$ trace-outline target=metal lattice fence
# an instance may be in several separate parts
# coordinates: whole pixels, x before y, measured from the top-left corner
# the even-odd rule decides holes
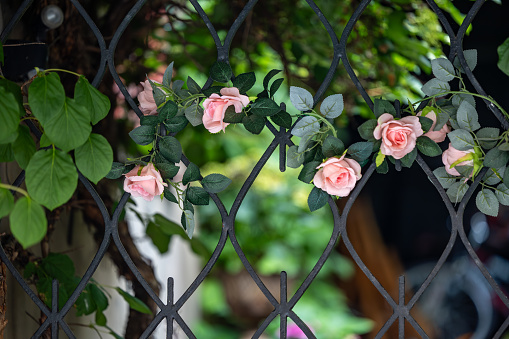
[[[404,338],[404,328],[407,321],[424,339],[429,337],[409,312],[413,308],[446,262],[454,246],[459,243],[463,245],[485,279],[500,298],[505,306],[509,308],[509,300],[492,277],[477,255],[466,234],[463,219],[466,206],[487,169],[478,176],[458,205],[454,206],[425,160],[418,155],[417,163],[430,180],[430,189],[437,189],[452,221],[448,243],[432,270],[407,303],[405,299],[405,280],[402,275],[399,279],[399,298],[394,300],[363,262],[349,238],[347,220],[353,204],[375,171],[375,162],[366,168],[361,180],[348,198],[341,215],[332,197],[328,202],[334,222],[327,246],[311,271],[293,295],[288,296],[286,272],[280,272],[280,301],[271,293],[246,257],[235,233],[235,219],[244,199],[271,155],[278,150],[281,172],[285,171],[286,148],[293,145],[291,132],[283,128],[277,128],[267,120],[266,126],[273,135],[272,141],[244,183],[229,212],[216,194],[210,194],[222,218],[222,231],[214,251],[203,269],[181,297],[175,300],[173,278],[169,278],[166,285],[168,297],[165,301],[161,300],[144,279],[122,244],[118,231],[118,220],[129,198],[128,192],[123,194],[114,212],[110,213],[92,184],[81,173],[78,178],[90,193],[101,212],[105,223],[104,234],[99,249],[75,290],[62,308],[58,310],[58,281],[53,282],[52,307],[48,308],[36,295],[9,260],[4,248],[0,248],[0,256],[10,272],[41,311],[48,317],[32,336],[38,338],[50,327],[53,338],[57,338],[60,327],[70,339],[76,337],[64,319],[82,292],[103,259],[109,246],[114,243],[124,260],[159,310],[141,337],[147,339],[161,322],[167,322],[167,339],[174,335],[174,320],[189,338],[195,338],[194,333],[178,312],[196,291],[215,265],[226,244],[230,242],[248,273],[274,309],[254,333],[253,338],[259,338],[273,320],[280,316],[280,338],[287,338],[287,319],[289,318],[298,325],[309,338],[315,338],[314,334],[293,309],[315,279],[339,241],[343,242],[357,265],[377,289],[393,310],[385,324],[378,331],[377,338],[383,337],[387,330],[397,321],[399,325],[399,337]],[[371,1],[365,0],[360,3],[342,31],[338,33],[314,1],[306,0],[309,6],[320,20],[331,41],[333,54],[330,67],[314,98],[315,105],[329,86],[338,67],[344,67],[367,105],[373,110],[373,103],[351,66],[347,56],[347,42],[357,22]],[[69,0],[84,19],[97,39],[100,50],[100,63],[92,84],[97,87],[107,72],[111,74],[127,101],[141,119],[142,114],[124,86],[115,68],[115,51],[123,33],[134,17],[145,4],[145,0],[139,0],[124,18],[108,44],[94,22],[77,0]],[[468,79],[478,94],[487,95],[468,66],[463,54],[462,45],[467,29],[486,0],[476,0],[456,33],[434,0],[427,0],[429,7],[435,12],[450,40],[449,60],[458,57]],[[238,30],[258,1],[249,0],[229,29],[223,42],[219,37],[214,27],[197,0],[189,0],[209,30],[217,49],[217,61],[228,61],[231,43]],[[15,26],[34,1],[24,0],[0,35],[0,40],[4,42]],[[509,124],[494,105],[485,102],[505,130],[509,129]],[[509,326],[508,317],[493,336],[499,339]],[[25,180],[22,172],[12,184],[18,186]],[[190,162],[184,155],[181,160],[186,166]],[[213,83],[210,78],[204,88]],[[396,170],[402,167],[396,162]],[[400,110],[397,101],[396,110]]]

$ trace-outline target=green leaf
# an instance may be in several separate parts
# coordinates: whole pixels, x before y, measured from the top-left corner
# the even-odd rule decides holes
[[[155,102],[158,107],[163,104],[166,100],[166,94],[159,88],[160,84],[156,84],[155,82],[148,78],[147,79],[152,87],[152,91],[153,97]]]
[[[375,140],[373,134],[375,128],[376,128],[377,124],[377,120],[373,119],[371,119],[366,121],[358,127],[358,131],[360,136],[364,139],[369,141],[373,141]]]
[[[310,193],[307,200],[310,211],[312,212],[319,209],[324,206],[325,206],[328,200],[329,196],[325,191],[314,186]]]
[[[163,121],[163,122],[168,119],[170,119],[176,116],[178,112],[178,108],[177,104],[173,101],[169,100],[160,108],[158,108],[158,117],[159,121]]]
[[[343,94],[335,94],[329,96],[324,99],[320,107],[320,112],[327,118],[333,119],[341,115],[343,111],[344,107]]]
[[[472,105],[475,109],[476,105],[475,99],[472,95],[464,93],[463,93],[461,94],[454,94],[452,98],[452,103],[454,107],[458,107],[465,101]]]
[[[144,115],[146,116],[142,116],[140,120],[140,124],[143,126],[147,126],[156,127],[160,122],[160,117],[157,115]]]
[[[289,129],[291,128],[292,122],[292,118],[290,114],[284,111],[280,110],[279,112],[274,115],[273,115],[269,118],[276,124],[284,128]]]
[[[47,230],[47,222],[44,210],[39,204],[27,197],[22,197],[17,200],[11,213],[9,219],[11,232],[23,247],[26,248],[38,243],[44,238]]]
[[[117,162],[113,162],[110,170],[105,177],[109,179],[116,179],[121,177],[124,173],[125,165],[122,163]]]
[[[331,135],[329,135],[324,141],[322,147],[322,152],[325,157],[329,157],[338,156],[342,155],[345,149],[343,142],[339,139]]]
[[[238,89],[240,93],[245,93],[250,89],[252,88],[256,81],[255,73],[254,72],[251,72],[247,73],[239,74],[232,82],[234,87]]]
[[[292,130],[291,134],[300,137],[304,137],[305,135],[309,135],[314,134],[319,131],[320,127],[320,125],[317,118],[310,116],[305,116],[297,122]]]
[[[286,163],[287,161],[287,166],[291,168],[297,168],[301,166],[303,164],[304,160],[304,154],[300,153],[298,153],[298,146],[296,145],[292,145],[287,151],[287,156]]]
[[[221,174],[214,174],[216,173],[208,175],[202,179],[201,183],[204,188],[207,192],[214,193],[218,193],[222,191],[228,187],[231,183],[231,179],[230,179],[225,176]]]
[[[188,122],[187,118],[184,116],[177,116],[170,119],[164,121],[164,124],[168,132],[175,133],[179,132],[185,128],[187,126]]]
[[[450,91],[450,87],[448,83],[444,81],[434,78],[424,84],[421,89],[427,97],[428,96],[432,96],[436,95]]]
[[[43,133],[40,140],[39,141],[39,145],[41,148],[49,146],[53,144],[53,143],[48,137],[45,133]]]
[[[179,171],[179,167],[174,165],[173,163],[162,162],[160,163],[156,163],[155,167],[160,171],[162,176],[166,179],[171,179],[176,176]]]
[[[477,50],[473,49],[468,49],[470,50],[464,50],[463,52],[468,68],[472,71],[474,70],[477,64]],[[459,59],[457,56],[454,61],[454,66],[458,69],[463,73],[465,73],[459,61]]]
[[[497,148],[493,148],[486,153],[483,164],[487,167],[494,168],[499,168],[506,165],[509,159],[509,152],[501,151]]]
[[[497,49],[499,59],[497,65],[499,69],[507,75],[509,76],[509,38],[507,38]]]
[[[152,314],[152,312],[150,309],[144,302],[137,298],[131,295],[120,288],[116,287],[115,289],[124,299],[129,305],[131,309],[135,310],[141,313],[148,314]]]
[[[484,188],[480,191],[479,191],[476,197],[476,205],[481,212],[487,215],[496,217],[498,215],[499,207],[499,202],[495,194],[491,189]]]
[[[352,144],[348,149],[347,153],[355,160],[359,162],[361,162],[369,158],[371,154],[373,151],[373,143],[371,142],[359,142]]]
[[[196,81],[189,76],[188,75],[187,82],[187,86],[189,90],[192,94],[198,94],[201,92],[201,88],[196,82]]]
[[[4,188],[0,188],[0,218],[2,218],[8,215],[12,210],[14,206],[14,198],[10,191]]]
[[[14,153],[14,157],[22,169],[25,169],[34,153],[36,152],[36,146],[34,141],[27,126],[20,125],[18,131],[18,136],[12,144],[12,150]]]
[[[65,95],[65,91],[60,81],[60,79],[57,73],[50,73],[44,76],[41,72],[31,83],[28,90],[28,96],[29,104],[33,114],[40,122],[43,126],[60,111],[63,107],[66,99]],[[87,122],[89,119],[87,116]]]
[[[485,127],[477,131],[476,135],[481,147],[485,149],[491,149],[496,146],[497,143],[499,139],[499,135],[500,131],[498,128]],[[499,147],[500,150],[504,150],[509,151],[509,149],[501,149],[501,147]]]
[[[0,62],[3,67],[4,64],[4,54],[3,45],[0,41]]]
[[[93,86],[92,86],[84,76],[80,76],[75,86],[74,94],[74,98],[77,104],[86,108],[90,115],[90,120],[94,126],[96,124],[101,120],[106,117],[110,109],[111,104],[107,96],[106,96],[99,91]]]
[[[142,125],[132,130],[129,134],[133,141],[139,145],[148,145],[152,143],[155,138],[156,130],[154,126],[146,125]]]
[[[192,126],[197,126],[203,123],[203,119],[204,111],[202,107],[195,100],[190,106],[185,109],[185,116]]]
[[[174,195],[168,188],[164,188],[164,193],[163,191],[164,198],[171,202],[178,203],[178,201],[176,197]]]
[[[72,281],[74,277],[75,273],[75,269],[74,264],[70,257],[66,255],[58,253],[50,253],[47,257],[42,260],[41,265],[42,269],[53,279],[57,279],[61,283]]]
[[[243,119],[246,115],[244,112],[236,113],[235,108],[232,104],[231,106],[230,106],[226,109],[224,119],[223,117],[223,122],[228,123],[241,123]]]
[[[224,87],[222,86],[212,86],[206,89],[202,89],[202,93],[206,96],[208,97],[212,95],[213,93],[220,94],[220,90]]]
[[[405,156],[400,159],[401,163],[402,166],[405,167],[410,168],[413,164],[417,156],[417,149],[415,148],[410,152],[405,155]]]
[[[149,222],[146,229],[146,233],[152,241],[161,254],[163,254],[167,252],[169,248],[169,244],[171,240],[171,236],[162,231],[161,227],[153,222]]]
[[[448,188],[457,181],[458,177],[450,174],[445,170],[445,167],[440,167],[436,169],[433,172],[435,176],[438,180],[444,189]]]
[[[281,109],[272,99],[268,98],[259,98],[251,104],[251,112],[255,115],[257,115],[263,117],[267,116],[271,116],[281,111]]]
[[[165,136],[159,139],[159,151],[162,156],[169,161],[176,163],[180,162],[182,155],[182,147],[179,141],[175,138],[171,136]]]
[[[426,136],[419,136],[416,141],[416,145],[419,151],[423,154],[427,156],[434,157],[442,154],[442,151],[438,144]]]
[[[106,326],[107,322],[107,321],[106,317],[102,311],[96,311],[95,320],[96,324],[99,326]]]
[[[109,303],[107,298],[103,291],[96,285],[92,283],[89,283],[88,287],[92,297],[96,305],[98,310],[103,311],[107,308]]]
[[[200,171],[199,167],[195,164],[191,162],[187,167],[185,171],[182,179],[182,183],[183,185],[187,185],[189,183],[200,179],[201,177]]]
[[[478,121],[478,115],[475,108],[471,104],[466,101],[463,101],[458,108],[457,115],[457,121],[460,127],[461,128],[473,132],[481,127]]]
[[[432,70],[435,77],[439,79],[440,80],[448,82],[455,78],[455,72],[453,64],[447,59],[445,58],[439,58],[431,61]]]
[[[74,99],[66,98],[64,104],[58,113],[55,114],[44,123],[43,124],[44,129],[47,136],[55,145],[65,151],[70,151],[80,146],[85,143],[91,133],[90,116],[88,110],[84,107],[79,105]]]
[[[498,200],[502,205],[509,206],[509,189],[506,185],[502,183],[503,184],[498,185],[495,191],[495,194]]]
[[[41,150],[37,151],[32,158],[29,163],[26,170],[26,184],[28,192],[34,200],[51,210],[65,203],[70,199],[77,187],[78,174],[70,155],[62,151],[54,149]]]
[[[216,61],[212,66],[210,70],[210,77],[215,81],[222,83],[226,83],[231,80],[232,74],[232,70],[229,64],[225,62],[220,61]]]
[[[275,94],[280,87],[284,80],[283,78],[278,78],[280,79],[277,79],[271,84],[269,92],[270,93],[270,97],[274,97]]]
[[[312,161],[305,164],[304,165],[298,177],[299,180],[306,183],[310,183],[313,179],[317,171],[317,167],[322,163],[318,161]]]
[[[490,168],[487,172],[483,178],[484,183],[487,185],[494,185],[499,183],[502,179],[501,175],[503,175],[505,170],[505,166],[502,166],[504,167],[493,169],[495,168]]]
[[[268,88],[269,83],[272,78],[276,75],[281,72],[281,70],[273,69],[264,77],[263,84],[264,89],[267,90]]]
[[[457,129],[447,134],[448,137],[453,147],[458,150],[462,151],[466,151],[472,149],[476,146],[475,142],[472,136],[468,131],[461,129]]]
[[[503,174],[503,180],[504,184],[509,185],[509,166],[507,166],[506,169]]]
[[[418,116],[421,127],[424,133],[427,133],[430,129],[433,123],[433,122],[434,121],[429,118],[422,116]]]
[[[456,182],[452,184],[451,184],[446,192],[448,196],[452,203],[459,203],[465,194],[469,187],[469,185],[465,183],[461,182]]]
[[[291,102],[296,109],[303,112],[308,111],[313,109],[313,104],[314,102],[312,94],[308,91],[306,89],[294,86],[290,86],[290,98]]]
[[[166,69],[163,75],[163,86],[170,88],[171,80],[172,79],[174,62],[172,61]]]
[[[4,144],[13,142],[17,138],[18,132],[17,132],[20,121],[20,117],[18,104],[15,97],[12,93],[6,91],[4,87],[0,87],[0,111],[2,115],[2,122],[0,125],[0,144]]]
[[[208,205],[209,201],[209,196],[208,192],[204,189],[200,187],[195,187],[191,186],[186,189],[186,199],[190,202],[195,205]]]
[[[260,134],[263,129],[265,126],[265,118],[263,117],[252,114],[244,117],[243,118],[242,122],[245,128],[250,132],[254,134]]]
[[[76,149],[75,154],[76,166],[82,173],[86,177],[95,184],[107,175],[112,167],[113,157],[113,151],[106,138],[98,134],[91,133],[87,141],[81,146]]]
[[[14,154],[12,148],[12,144],[0,144],[0,162],[9,162],[14,160]]]
[[[195,223],[194,220],[194,215],[192,211],[188,210],[184,210],[182,213],[181,218],[182,227],[186,230],[186,233],[190,240],[191,239],[194,232]]]
[[[380,99],[375,99],[374,102],[374,113],[377,119],[379,117],[384,113],[388,113],[394,116],[395,118],[396,114],[396,111],[392,103],[386,100]]]

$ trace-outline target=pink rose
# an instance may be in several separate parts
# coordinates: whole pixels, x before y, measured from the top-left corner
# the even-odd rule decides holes
[[[361,178],[361,167],[358,162],[352,159],[345,159],[343,154],[340,158],[336,157],[332,157],[317,167],[319,170],[315,175],[313,181],[315,186],[323,190],[329,194],[344,197],[348,196],[351,191],[355,186],[357,181]]]
[[[423,134],[422,128],[417,116],[410,116],[395,120],[393,116],[388,113],[383,113],[378,119],[378,124],[373,133],[376,140],[382,139],[381,148],[382,154],[392,156],[396,159],[401,159],[415,148],[417,138]]]
[[[164,182],[158,170],[156,170],[153,164],[149,163],[148,165],[140,169],[140,165],[138,165],[125,175],[124,188],[125,192],[131,193],[133,197],[141,197],[148,201],[152,201],[156,195],[162,195],[164,188],[168,186],[168,184]]]
[[[203,106],[204,108],[203,123],[206,129],[212,133],[216,133],[222,130],[225,131],[225,129],[229,124],[223,122],[224,117],[226,110],[229,106],[233,105],[236,113],[241,113],[243,108],[249,104],[249,98],[244,95],[240,95],[239,90],[233,86],[229,88],[223,88],[220,90],[221,96],[215,93],[212,94],[209,98],[204,101]]]
[[[451,130],[447,123],[439,130],[438,131],[434,131],[434,129],[436,125],[436,119],[437,121],[436,113],[433,111],[429,111],[425,116],[425,117],[430,119],[434,122],[428,132],[423,135],[428,137],[432,140],[438,143],[444,141],[447,133],[451,132]],[[423,111],[417,112],[417,116],[421,116],[422,112]]]
[[[144,82],[139,83],[145,88],[139,93],[137,97],[140,104],[139,108],[144,115],[157,115],[157,106],[154,99],[152,86],[148,80]]]
[[[457,161],[471,153],[476,152],[472,149],[465,151],[460,151],[454,148],[450,142],[448,149],[443,152],[442,157],[442,161],[445,166],[446,172],[452,175],[457,176],[461,176],[461,174],[456,170],[456,166],[474,166],[473,160],[468,160],[461,162],[457,164],[452,168],[450,167]]]

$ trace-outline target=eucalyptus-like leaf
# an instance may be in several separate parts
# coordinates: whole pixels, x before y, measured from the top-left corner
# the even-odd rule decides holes
[[[320,107],[320,112],[327,118],[333,119],[341,115],[343,111],[344,107],[343,94],[335,94],[329,96],[324,99]]]
[[[465,101],[472,105],[475,109],[476,105],[476,104],[474,96],[471,95],[466,93],[461,93],[463,94],[454,94],[452,98],[452,103],[454,107],[458,107]]]
[[[307,200],[310,211],[312,212],[319,209],[324,206],[325,206],[328,200],[329,196],[325,191],[314,186],[310,193]]]
[[[479,191],[476,197],[476,205],[481,212],[487,215],[496,217],[498,215],[499,207],[499,202],[494,192],[488,188],[484,188],[480,191]]]
[[[297,168],[301,166],[303,164],[304,160],[304,154],[298,152],[298,146],[296,145],[292,145],[287,151],[287,157],[286,162],[288,167],[293,168]]]
[[[486,153],[483,164],[487,167],[494,168],[499,168],[506,165],[509,159],[509,152],[501,151],[497,148],[493,148]]]
[[[503,176],[506,168],[504,165],[503,167],[494,169],[495,168],[490,168],[487,172],[483,178],[484,183],[488,185],[493,185],[497,184],[503,180]]]
[[[156,83],[150,79],[148,79],[149,83],[151,84],[153,96],[155,102],[158,107],[163,104],[166,100],[166,95],[164,91],[160,89],[160,84]]]
[[[320,128],[320,125],[317,118],[316,117],[308,116],[304,116],[301,120],[297,122],[292,130],[291,134],[300,137],[304,137],[302,136],[307,135],[314,134],[318,132]]]
[[[444,81],[434,78],[425,83],[422,87],[422,92],[423,90],[424,94],[428,96],[432,96],[436,95],[450,91],[450,87],[448,83]]]
[[[446,171],[445,167],[440,167],[436,169],[433,172],[435,176],[438,180],[444,189],[448,188],[457,181],[458,177],[450,174]]]
[[[108,141],[102,135],[91,133],[87,141],[81,146],[76,149],[75,153],[76,165],[83,175],[95,184],[109,173],[113,160],[113,151]]]
[[[473,49],[468,49],[470,50],[464,50],[463,52],[468,68],[472,71],[474,70],[477,64],[477,50]],[[454,66],[463,73],[465,73],[465,72],[462,67],[458,57],[457,56],[454,60]]]
[[[188,236],[191,240],[194,232],[195,224],[194,215],[192,211],[188,210],[184,210],[181,216],[181,222],[183,227],[186,231],[187,236]]]
[[[478,121],[478,115],[476,109],[470,103],[466,101],[462,101],[462,102],[458,108],[457,115],[457,121],[460,127],[463,129],[473,132],[481,127]]]
[[[462,181],[459,182],[456,182],[449,186],[448,190],[446,192],[448,196],[452,203],[459,203],[465,194],[469,187],[470,186]]]
[[[498,185],[495,191],[495,194],[498,200],[502,205],[509,206],[509,188],[504,184],[502,183]]]
[[[486,127],[482,128],[478,131],[477,131],[476,135],[481,147],[485,149],[491,149],[496,146],[497,143],[499,139],[499,134],[500,130],[498,128]]]
[[[170,88],[171,80],[172,79],[174,62],[172,61],[166,69],[163,75],[163,86],[167,87],[165,88]]]
[[[461,129],[457,129],[447,134],[448,137],[453,147],[458,150],[462,151],[466,151],[472,149],[476,146],[475,142],[471,134],[467,130]]]
[[[455,78],[455,72],[453,64],[447,59],[443,58],[438,58],[431,61],[431,63],[432,69],[434,76],[440,80],[448,82]]]
[[[314,103],[312,94],[308,91],[306,89],[294,86],[290,86],[290,98],[291,102],[296,109],[303,112],[308,111],[313,109],[313,103]]]
[[[447,113],[442,109],[437,109],[439,110],[435,110],[436,119],[436,123],[434,129],[432,130],[437,131],[441,130],[444,125],[448,122],[450,117],[448,113]]]
[[[499,150],[504,151],[509,151],[509,143],[505,142],[504,142],[498,146]]]
[[[43,208],[38,203],[27,197],[22,197],[17,200],[11,213],[9,219],[11,231],[13,235],[24,248],[27,248],[40,242],[46,234],[47,228],[47,219]]]

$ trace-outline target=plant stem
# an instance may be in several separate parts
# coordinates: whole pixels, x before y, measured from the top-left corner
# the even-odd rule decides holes
[[[77,73],[67,70],[62,69],[58,69],[54,68],[56,69],[46,69],[42,72],[46,73],[54,71],[52,72],[63,72],[75,75],[76,76],[80,77],[81,75]]]
[[[338,138],[337,137],[337,134],[334,126],[324,117],[316,113],[312,112],[308,113],[305,113],[305,115],[311,116],[316,118],[325,123],[332,132],[334,137]]]
[[[25,196],[28,198],[30,198],[27,192],[27,191],[24,190],[16,186],[14,186],[6,184],[0,183],[0,188],[2,188],[12,190],[24,195]]]

